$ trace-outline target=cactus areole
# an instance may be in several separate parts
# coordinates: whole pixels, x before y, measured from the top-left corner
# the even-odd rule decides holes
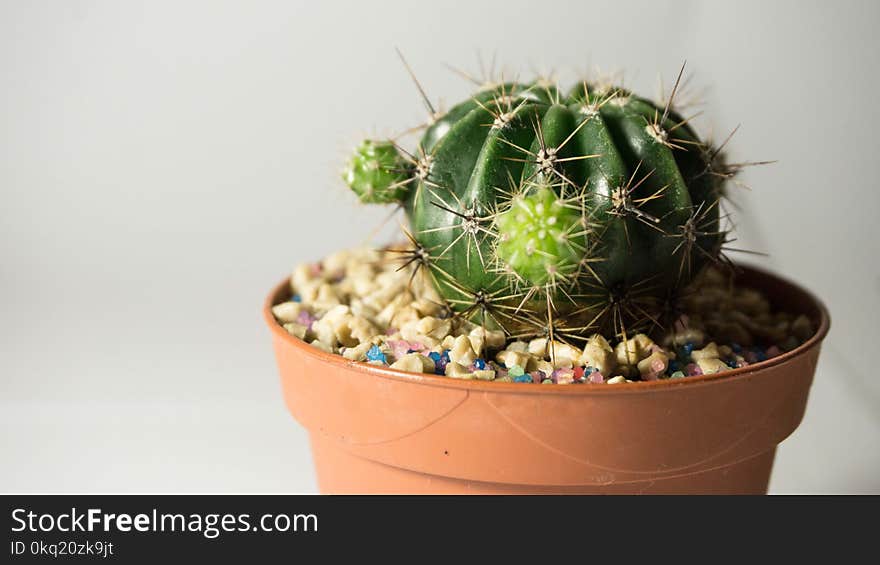
[[[621,334],[646,324],[658,324],[677,294],[708,262],[717,261],[726,236],[720,226],[719,201],[723,181],[730,176],[720,161],[719,150],[701,142],[686,120],[667,103],[658,105],[623,89],[580,84],[567,95],[540,81],[527,84],[507,83],[488,86],[443,114],[434,116],[417,146],[410,151],[391,141],[365,141],[357,150],[343,176],[364,203],[400,203],[409,217],[408,248],[403,257],[425,269],[452,310],[476,322],[504,329],[514,335],[538,335],[555,332],[574,338],[599,330]]]

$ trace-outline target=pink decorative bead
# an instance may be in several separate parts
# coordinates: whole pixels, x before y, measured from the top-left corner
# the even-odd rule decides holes
[[[781,350],[775,345],[771,345],[773,346],[768,347],[766,351],[766,355],[768,359],[771,358],[775,357],[781,354]]]
[[[389,340],[387,343],[391,349],[393,354],[396,359],[400,359],[409,352],[410,346],[409,342],[402,340]]]
[[[703,374],[702,370],[696,363],[691,363],[686,366],[686,374],[689,376],[698,376]]]
[[[312,329],[312,325],[316,318],[309,312],[305,310],[301,310],[297,317],[297,323],[308,327],[309,331]]]
[[[604,383],[604,376],[601,372],[597,371],[595,371],[590,374],[589,379],[591,383],[595,383],[597,384]]]
[[[555,383],[560,384],[570,384],[574,381],[573,371],[569,369],[556,369],[552,374],[552,378]]]

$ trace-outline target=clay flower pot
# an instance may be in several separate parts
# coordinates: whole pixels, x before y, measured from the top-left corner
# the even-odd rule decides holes
[[[270,307],[290,296],[288,281],[279,284],[267,299],[263,313],[272,333],[285,402],[295,419],[309,431],[320,491],[330,493],[766,493],[777,445],[795,430],[803,416],[821,345],[830,325],[827,310],[816,298],[794,284],[759,270],[744,268],[739,282],[764,292],[776,308],[810,317],[818,331],[798,348],[764,362],[718,374],[668,380],[610,385],[553,385],[481,382],[410,373],[353,362],[318,350],[288,334],[274,319]]]

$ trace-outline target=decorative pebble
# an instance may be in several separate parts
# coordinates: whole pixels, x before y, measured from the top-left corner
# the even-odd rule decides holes
[[[445,375],[445,370],[447,362],[444,362],[440,353],[439,352],[431,351],[427,356],[434,361],[435,367],[434,374],[441,375]]]
[[[570,369],[562,368],[554,370],[551,376],[551,380],[558,384],[569,384],[573,382],[574,378],[573,371]]]
[[[306,310],[302,310],[299,314],[296,321],[300,324],[307,327],[309,331],[312,330],[312,324],[318,319]]]
[[[682,306],[688,313],[680,315],[665,335],[635,334],[623,344],[615,340],[610,343],[599,334],[583,335],[585,343],[569,344],[538,337],[507,341],[502,330],[487,330],[451,314],[428,279],[412,278],[412,271],[399,270],[392,261],[383,261],[383,251],[367,248],[343,251],[325,258],[322,263],[305,263],[295,268],[290,279],[291,298],[273,307],[273,314],[291,335],[325,351],[341,355],[350,360],[419,371],[462,378],[515,382],[556,383],[612,383],[687,377],[729,370],[771,359],[797,347],[814,333],[813,323],[805,316],[798,317],[772,310],[769,302],[759,291],[729,286],[726,279],[710,271],[696,292],[684,299]]]
[[[387,364],[387,360],[386,356],[377,345],[374,345],[367,351],[366,356],[368,361],[377,361],[383,364]]]

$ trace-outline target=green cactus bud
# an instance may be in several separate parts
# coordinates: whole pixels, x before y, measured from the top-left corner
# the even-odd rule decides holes
[[[580,242],[584,239],[582,216],[578,211],[569,207],[549,186],[542,186],[534,192],[525,196],[519,195],[512,199],[507,210],[499,214],[496,220],[499,241],[496,250],[498,259],[521,277],[528,284],[539,286],[566,279],[576,272],[585,248]]]
[[[410,166],[391,141],[364,140],[356,149],[343,172],[343,179],[364,203],[384,204],[401,201],[407,193]]]

